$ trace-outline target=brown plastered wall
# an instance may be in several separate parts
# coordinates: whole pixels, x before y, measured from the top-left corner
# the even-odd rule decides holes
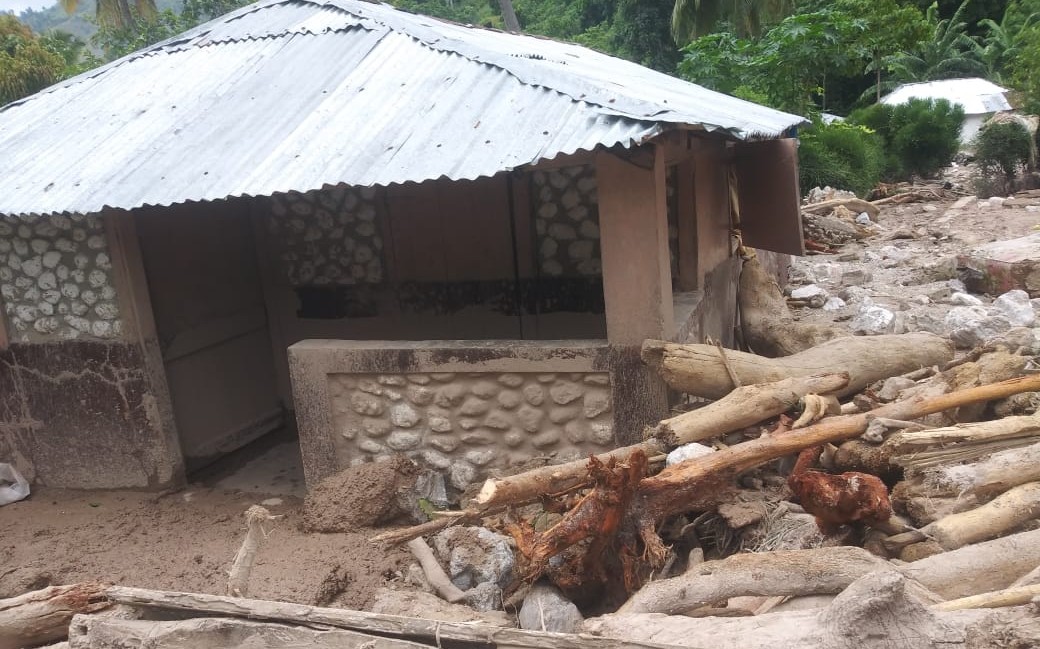
[[[10,461],[32,482],[58,487],[92,489],[109,488],[162,488],[183,480],[183,468],[157,343],[150,325],[151,311],[143,284],[130,215],[113,213],[97,217],[104,225],[91,221],[92,234],[67,237],[68,242],[90,244],[71,249],[64,243],[57,247],[76,269],[75,256],[91,251],[85,279],[90,285],[90,271],[96,271],[92,289],[110,288],[96,305],[83,303],[82,294],[65,286],[78,280],[77,275],[60,270],[66,259],[55,257],[53,269],[61,297],[56,302],[53,316],[60,324],[33,327],[34,333],[23,340],[18,334],[0,354],[0,461]],[[14,279],[25,277],[40,281],[34,264],[14,273]],[[82,324],[87,315],[78,304],[106,307],[92,310],[94,321]],[[51,243],[64,238],[61,220],[54,237],[34,237]],[[92,324],[120,322],[118,329]],[[18,328],[8,319],[7,330],[17,332]],[[44,254],[50,250],[37,243]],[[118,321],[108,317],[115,311]]]

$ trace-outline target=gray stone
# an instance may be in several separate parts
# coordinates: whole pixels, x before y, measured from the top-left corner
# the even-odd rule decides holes
[[[894,327],[895,315],[892,311],[873,304],[863,304],[851,324],[851,328],[854,332],[869,335],[875,335],[891,333]]]
[[[431,430],[436,433],[446,433],[452,431],[453,427],[451,421],[447,418],[441,416],[431,415],[428,418],[428,424]]]
[[[503,436],[503,440],[506,445],[511,448],[515,448],[521,446],[526,441],[526,437],[523,433],[516,430],[511,430]]]
[[[715,449],[709,446],[693,442],[678,447],[669,452],[666,458],[666,465],[669,466],[683,462],[687,460],[713,453]]]
[[[474,466],[462,460],[455,460],[451,465],[449,473],[449,479],[453,487],[461,491],[463,490],[477,479],[477,471]],[[460,584],[459,588],[464,588]]]
[[[1036,316],[1028,294],[1022,290],[1012,290],[996,298],[992,305],[994,309],[1005,316],[1013,326],[1030,327],[1035,323]]]
[[[375,416],[381,415],[385,410],[385,405],[379,398],[360,392],[355,392],[351,397],[351,405],[355,412],[362,415]]]
[[[510,390],[505,390],[498,394],[496,399],[500,406],[508,410],[518,407],[523,401],[522,395],[516,391]]]
[[[554,429],[551,429],[534,436],[531,440],[531,444],[536,448],[542,450],[558,444],[560,440],[560,434],[558,430]]]
[[[571,602],[555,587],[544,583],[537,583],[530,589],[525,599],[518,616],[520,628],[529,630],[565,633],[581,633],[584,619],[575,605]]]
[[[822,307],[823,311],[836,311],[846,307],[846,302],[839,297],[832,296],[827,298]]]
[[[892,401],[896,399],[901,391],[916,385],[914,381],[905,377],[895,376],[885,380],[881,388],[877,393],[878,397],[885,401]]]
[[[414,449],[419,446],[422,440],[421,433],[410,431],[396,430],[387,438],[386,445],[392,449],[398,451],[405,451]]]
[[[467,604],[476,611],[485,613],[502,609],[502,589],[498,586],[489,582],[483,582],[463,593]]]
[[[397,403],[390,409],[390,419],[394,426],[405,428],[409,428],[417,424],[421,418],[420,414],[410,405],[406,403]]]
[[[482,415],[488,412],[491,406],[488,402],[481,399],[471,397],[464,401],[459,409],[459,414],[470,416],[475,416]]]
[[[509,414],[501,410],[492,410],[484,419],[484,426],[498,430],[506,430],[512,427],[512,419]]]
[[[453,436],[447,435],[443,436],[432,437],[427,440],[427,444],[438,450],[446,453],[450,453],[456,450],[460,445],[460,441]]]
[[[507,588],[513,580],[514,557],[509,538],[482,527],[468,526],[455,526],[442,531],[434,536],[432,546],[442,564],[446,566],[449,577],[456,586],[464,591],[483,583],[489,583],[502,588]]]
[[[509,373],[504,373],[497,377],[498,382],[505,386],[515,388],[521,386],[524,382],[524,378],[521,374]]]
[[[457,406],[461,404],[466,395],[465,390],[462,385],[454,384],[449,384],[442,387],[435,396],[434,401],[437,405],[445,408],[449,408]],[[434,380],[439,380],[434,376]]]
[[[852,269],[844,272],[841,277],[841,283],[846,286],[861,286],[872,281],[872,276],[870,272],[864,269]]]
[[[586,439],[589,428],[588,423],[580,420],[568,422],[564,427],[564,435],[569,442],[573,444],[582,444]]]
[[[944,320],[944,325],[948,331],[951,339],[958,348],[972,348],[1006,332],[1011,328],[1011,323],[1004,315],[991,316],[982,306],[959,306],[950,309]]]
[[[426,387],[415,385],[407,387],[406,394],[408,399],[414,404],[420,406],[428,405],[432,403],[435,395],[434,391]]]
[[[482,399],[489,399],[495,396],[499,392],[499,387],[494,382],[485,380],[474,383],[470,390],[472,394]]]
[[[949,304],[959,306],[979,306],[984,303],[978,298],[972,295],[959,291],[957,292],[953,292],[946,301]]]
[[[436,450],[428,449],[420,453],[419,458],[424,464],[432,469],[439,470],[447,470],[451,465],[451,459]]]
[[[495,459],[497,452],[493,449],[484,449],[482,450],[473,450],[467,451],[464,455],[464,459],[468,462],[476,466],[485,466]]]
[[[826,299],[828,295],[827,291],[815,284],[809,284],[809,285],[797,288],[791,291],[791,296],[793,299],[806,300],[816,297],[820,297]]]
[[[552,386],[549,390],[551,398],[556,404],[565,405],[570,403],[582,397],[583,391],[580,385],[569,382],[559,382]]]
[[[602,446],[608,446],[614,444],[614,436],[612,424],[602,423],[592,423],[590,429],[589,440]]]
[[[553,408],[549,413],[549,418],[552,423],[557,424],[562,424],[576,418],[579,414],[579,410],[576,408]]]
[[[533,406],[540,406],[544,401],[545,396],[544,389],[539,385],[531,384],[524,387],[522,391],[525,399],[527,403]]]
[[[577,234],[573,226],[563,223],[552,223],[548,229],[548,235],[553,238],[559,241],[569,241],[577,239]]]

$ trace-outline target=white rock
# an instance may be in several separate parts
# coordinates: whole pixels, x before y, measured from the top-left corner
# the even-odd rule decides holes
[[[854,332],[870,335],[875,335],[891,333],[894,327],[895,315],[892,311],[876,305],[863,303],[856,317],[852,320],[851,327]]]
[[[934,212],[938,210],[938,208],[934,205],[929,204],[925,204],[921,209],[925,212]]]
[[[818,281],[827,281],[835,283],[840,282],[844,271],[843,264],[826,262],[813,264],[813,272]]]
[[[828,295],[827,291],[814,284],[808,285],[792,290],[791,297],[795,299],[810,299],[814,297],[821,297],[825,299]]]
[[[30,277],[36,278],[41,274],[43,267],[41,257],[36,256],[22,262],[21,269],[24,274]]]
[[[418,423],[421,417],[417,411],[410,405],[406,403],[398,403],[393,406],[390,411],[390,418],[392,423],[396,426],[403,428],[409,428]]]
[[[966,196],[961,198],[956,201],[951,205],[951,209],[962,209],[977,202],[978,200],[976,196]]]
[[[856,223],[864,226],[871,225],[873,223],[869,216],[866,212],[862,212],[857,215],[855,219]]]
[[[693,458],[704,456],[715,452],[714,448],[694,442],[680,446],[672,450],[666,457],[666,465],[671,466]]]
[[[822,308],[826,311],[836,311],[846,307],[846,302],[839,297],[832,296],[828,297]]]
[[[898,261],[904,261],[908,259],[912,256],[911,252],[899,248],[895,246],[889,245],[881,248],[880,252],[883,258]]]
[[[988,340],[1008,331],[1012,325],[1005,315],[990,315],[982,306],[958,306],[950,309],[944,320],[944,326],[947,330],[951,339],[958,348],[972,348],[982,344]]]
[[[951,279],[947,280],[946,284],[952,291],[957,292],[966,292],[966,287],[963,281],[959,279]]]
[[[1028,294],[1021,290],[1012,290],[996,298],[992,305],[993,309],[1004,315],[1013,326],[1031,327],[1036,319],[1035,313]]]
[[[98,338],[108,338],[113,335],[112,324],[106,321],[96,321],[91,324],[91,333]]]
[[[563,595],[556,587],[539,582],[531,588],[526,596],[518,617],[520,628],[534,631],[568,633],[581,633],[584,619],[577,607]]]
[[[60,252],[54,251],[47,251],[42,256],[42,263],[45,268],[52,269],[56,268],[60,262],[62,256]]]
[[[947,303],[959,306],[979,306],[984,303],[978,298],[972,295],[962,292],[955,292],[947,299]]]

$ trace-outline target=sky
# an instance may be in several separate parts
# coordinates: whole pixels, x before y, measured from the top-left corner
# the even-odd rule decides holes
[[[18,14],[28,8],[41,9],[55,5],[57,0],[0,0],[0,12],[4,12],[13,11],[13,13]]]

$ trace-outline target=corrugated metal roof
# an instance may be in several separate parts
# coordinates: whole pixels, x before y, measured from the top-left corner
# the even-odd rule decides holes
[[[591,50],[555,41],[457,25],[358,0],[271,0],[250,6],[0,109],[0,214],[90,213],[106,207],[125,208],[306,190],[342,183],[364,187],[439,178],[472,179],[597,146],[636,145],[672,127],[722,130],[737,138],[774,137],[803,122],[802,118],[729,97]]]
[[[881,99],[882,103],[893,105],[905,103],[911,99],[945,99],[952,103],[961,105],[967,115],[990,113],[1012,109],[1005,96],[1006,89],[982,78],[965,78],[905,84],[898,87],[891,93]]]

